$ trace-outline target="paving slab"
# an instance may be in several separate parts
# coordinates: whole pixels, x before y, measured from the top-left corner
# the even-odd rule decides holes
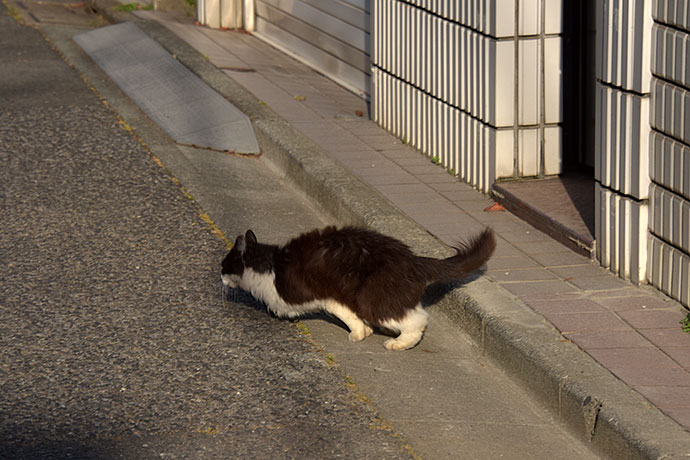
[[[246,154],[259,154],[259,148],[250,121],[246,116],[177,61],[157,43],[150,38],[133,23],[125,22],[76,35],[74,39],[127,95],[138,104],[140,108],[174,139],[181,144]]]

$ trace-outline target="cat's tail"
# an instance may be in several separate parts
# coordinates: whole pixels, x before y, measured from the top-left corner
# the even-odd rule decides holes
[[[466,242],[460,243],[454,248],[457,252],[454,256],[444,259],[439,259],[425,258],[423,263],[427,278],[429,283],[438,282],[449,281],[461,279],[478,269],[492,256],[496,246],[496,241],[494,233],[491,228],[487,228],[479,234],[471,238]]]

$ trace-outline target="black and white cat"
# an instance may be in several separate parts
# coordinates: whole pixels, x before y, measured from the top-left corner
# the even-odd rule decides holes
[[[421,339],[427,324],[427,314],[419,302],[426,287],[433,282],[461,279],[482,266],[491,256],[495,248],[495,238],[492,230],[488,228],[467,242],[456,247],[457,254],[447,259],[438,259],[415,256],[407,245],[395,239],[367,229],[354,227],[329,227],[306,233],[281,246],[258,243],[255,234],[249,229],[244,236],[238,236],[232,249],[222,262],[222,281],[227,286],[241,288],[267,304],[268,308],[278,316],[292,318],[322,309],[340,319],[350,329],[349,340],[360,341],[373,333],[372,327],[381,327],[399,334],[396,338],[383,342],[388,350],[404,350],[414,347]]]

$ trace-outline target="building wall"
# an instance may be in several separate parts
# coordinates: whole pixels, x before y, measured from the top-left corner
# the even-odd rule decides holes
[[[372,0],[372,118],[383,127],[431,157],[436,157],[443,166],[457,174],[461,179],[486,192],[497,178],[538,176],[561,173],[561,34],[562,14],[561,1],[472,0],[464,1],[440,0]]]
[[[650,152],[650,233],[648,275],[650,283],[686,305],[690,305],[690,0],[655,0],[653,5],[652,54],[651,106],[650,117],[652,132],[649,146]]]
[[[638,283],[646,280],[649,176],[649,142],[650,132],[649,117],[651,73],[650,69],[651,33],[651,0],[603,0],[596,3],[597,38],[596,75],[597,81],[595,127],[595,226],[596,256],[601,264],[622,277]]]
[[[368,97],[370,90],[370,64],[369,55],[370,41],[369,32],[370,24],[368,0],[255,0],[255,35],[321,72],[362,97]]]

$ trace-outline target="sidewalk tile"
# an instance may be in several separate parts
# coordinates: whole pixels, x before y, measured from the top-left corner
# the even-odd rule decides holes
[[[664,348],[664,352],[680,365],[687,369],[690,369],[690,350],[687,348],[678,348],[665,346]]]
[[[624,287],[629,284],[625,281],[613,275],[611,275],[604,277],[598,277],[576,278],[568,281],[580,289],[587,291],[606,290],[614,289],[620,287]]]
[[[542,295],[547,294],[573,292],[577,289],[560,280],[555,281],[541,281],[531,282],[509,283],[500,283],[501,286],[515,295]]]
[[[651,329],[647,328],[637,328],[640,332],[640,333],[657,346],[665,350],[668,348],[684,348],[690,357],[690,334],[683,332],[681,326],[679,325],[670,328],[655,328]],[[636,327],[633,323],[632,327]]]
[[[678,408],[690,408],[690,398],[687,397],[690,393],[690,386],[644,386],[640,385],[633,388],[647,398],[652,403],[663,409]]]
[[[524,269],[502,270],[493,270],[491,269],[487,270],[486,274],[498,282],[517,281],[539,281],[556,279],[555,275],[544,269],[538,268],[533,269]]]
[[[686,427],[690,427],[690,408],[669,408],[664,410],[664,412],[680,424]]]
[[[586,350],[601,348],[602,349],[625,348],[653,348],[653,345],[641,335],[635,331],[610,331],[605,331],[575,332],[563,334],[569,339],[582,348]]]
[[[592,331],[604,330],[611,331],[632,331],[631,327],[611,313],[605,311],[603,312],[575,313],[555,313],[553,312],[543,313],[549,321],[563,333],[573,332]]]
[[[669,303],[661,297],[643,296],[638,295],[636,296],[629,296],[613,298],[603,298],[599,301],[613,311],[619,311],[638,310],[651,309],[668,308]]]
[[[487,263],[487,267],[492,270],[509,270],[514,269],[537,268],[540,266],[535,261],[525,256],[501,257],[497,257],[493,256]]]
[[[421,183],[418,179],[411,175],[401,170],[400,171],[387,174],[371,176],[372,177],[363,177],[362,179],[366,182],[375,187],[382,185],[405,184],[410,184]]]
[[[562,247],[560,250],[549,253],[536,254],[532,257],[539,263],[547,267],[558,267],[578,265],[591,263],[590,259],[586,258]]]
[[[419,180],[425,183],[431,184],[448,183],[455,183],[458,179],[454,176],[441,170],[441,171],[437,173],[425,174],[419,174],[415,175]]]
[[[625,365],[631,367],[654,368],[670,368],[677,367],[677,363],[659,350],[655,348],[644,348],[639,348],[600,349],[591,349],[586,351],[591,355],[605,367],[610,368],[619,367]]]
[[[580,298],[576,299],[566,299],[544,300],[528,300],[524,302],[537,311],[544,314],[573,313],[580,313],[603,312],[607,311],[603,306],[586,298]]]
[[[668,328],[677,330],[682,334],[680,321],[686,316],[679,311],[674,309],[645,309],[643,310],[636,310],[619,312],[619,315],[632,326],[638,329],[657,329]],[[687,334],[689,340],[690,334]]]
[[[686,370],[679,367],[667,368],[634,367],[621,365],[622,366],[614,366],[610,368],[613,373],[631,386],[670,386],[674,387],[681,386],[687,387],[690,391],[690,374]]]

